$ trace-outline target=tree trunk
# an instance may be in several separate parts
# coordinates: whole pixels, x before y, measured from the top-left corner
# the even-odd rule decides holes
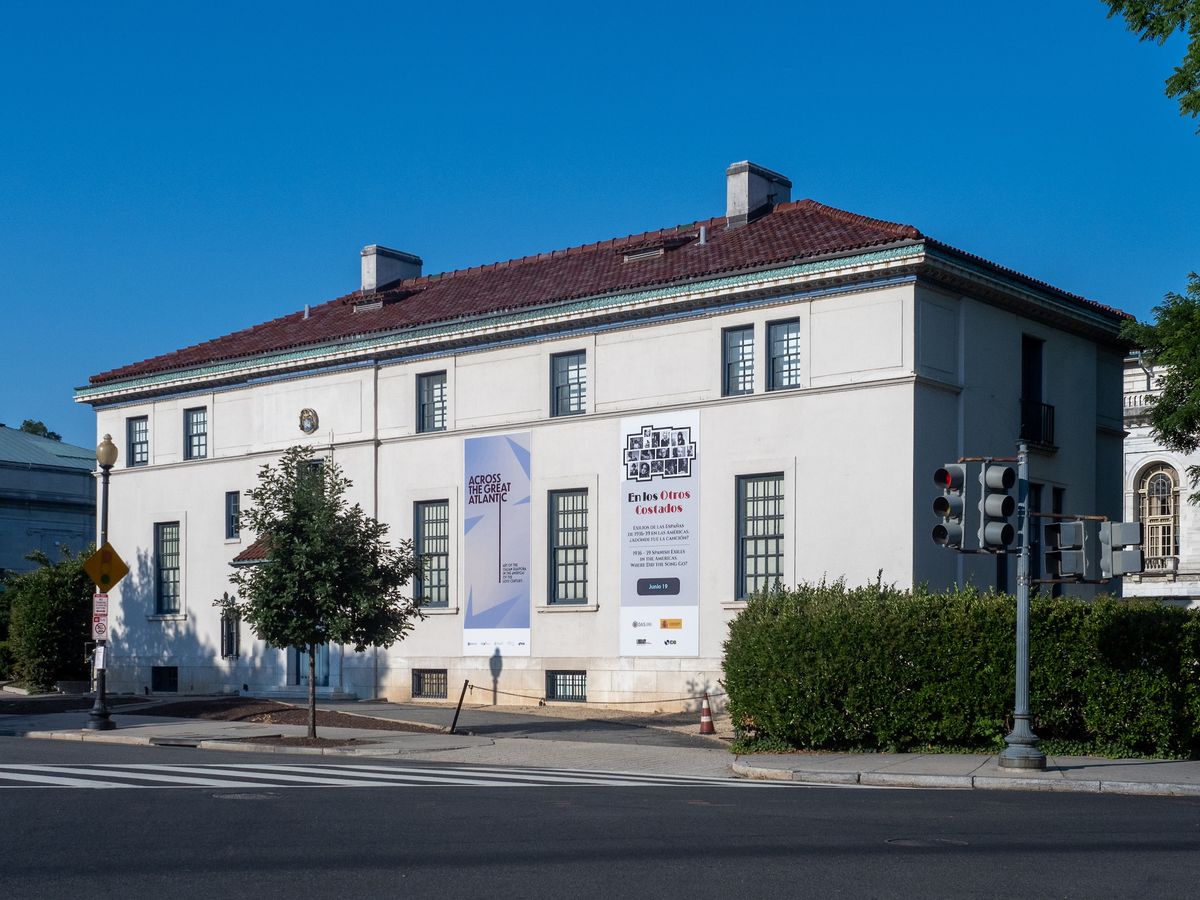
[[[309,670],[308,687],[308,703],[309,707],[308,726],[308,736],[311,740],[316,738],[316,686],[315,682],[316,664],[315,659],[317,648],[317,644],[311,644],[308,649],[308,666]]]

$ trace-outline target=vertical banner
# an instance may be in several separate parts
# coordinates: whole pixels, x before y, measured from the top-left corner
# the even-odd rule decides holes
[[[622,656],[678,657],[699,656],[699,412],[687,411],[621,420],[621,579],[620,652]]]
[[[530,574],[531,539],[530,524],[530,440],[529,433],[467,438],[464,443],[464,505],[463,514],[466,603],[464,622],[464,656],[529,656],[531,607]]]

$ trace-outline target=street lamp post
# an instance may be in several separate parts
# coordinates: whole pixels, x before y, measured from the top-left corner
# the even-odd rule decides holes
[[[95,658],[99,663],[96,667],[96,683],[95,702],[89,713],[89,718],[85,727],[92,730],[109,730],[116,727],[110,716],[105,697],[106,683],[106,640],[98,639],[96,643]],[[108,542],[108,502],[110,470],[116,462],[118,451],[109,434],[105,434],[96,449],[96,458],[101,471],[101,491],[99,537],[98,546],[102,547]]]

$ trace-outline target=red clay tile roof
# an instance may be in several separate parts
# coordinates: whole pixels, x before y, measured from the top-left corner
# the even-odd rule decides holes
[[[359,291],[314,307],[308,320],[299,312],[207,342],[92,376],[89,383],[95,384],[432,323],[699,278],[720,273],[757,268],[799,258],[831,255],[923,237],[916,228],[857,215],[807,200],[778,205],[772,212],[743,226],[726,231],[724,217],[478,267],[397,282],[376,295],[385,301],[383,309],[357,314],[352,310]],[[701,224],[708,227],[707,243],[701,246],[694,240],[657,258],[624,262],[622,249],[650,245],[686,234],[697,235]],[[387,303],[390,291],[415,291],[400,302]]]
[[[497,313],[572,299],[690,281],[729,272],[762,268],[804,258],[836,256],[878,246],[925,239],[915,227],[864,217],[807,199],[783,204],[741,227],[726,230],[724,217],[508,261],[396,282],[369,296],[358,291],[313,307],[309,318],[298,312],[197,345],[92,376],[90,384],[102,383],[463,318]],[[624,252],[665,246],[661,256],[625,261]],[[381,309],[355,313],[354,302],[367,299],[384,301]],[[708,228],[706,245],[695,240],[701,225]],[[1082,298],[1073,298],[1090,306],[1107,309]],[[678,247],[680,237],[692,238]]]

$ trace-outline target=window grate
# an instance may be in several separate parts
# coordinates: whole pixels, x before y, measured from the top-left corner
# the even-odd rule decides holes
[[[772,585],[783,576],[784,478],[782,472],[763,475],[739,477],[737,481],[738,518],[737,599],[744,599]]]
[[[156,614],[174,614],[180,612],[180,530],[178,522],[155,523]]]
[[[753,393],[754,384],[753,357],[754,330],[752,326],[725,329],[723,333],[723,395],[732,396]]]
[[[419,699],[446,699],[448,695],[448,677],[446,669],[413,669],[412,674],[412,697]]]
[[[444,431],[446,427],[447,403],[447,390],[446,371],[418,375],[418,431],[422,433]]]
[[[414,580],[414,595],[418,605],[426,607],[449,607],[449,502],[445,500],[414,503],[414,549],[422,568]]]
[[[178,693],[178,666],[153,666],[151,673],[151,690],[156,693]]]
[[[550,568],[549,603],[587,603],[588,527],[587,489],[565,491],[551,491],[549,497],[550,521],[549,525],[550,545],[549,552]]]
[[[585,414],[586,409],[586,351],[570,352],[551,356],[551,374],[552,382],[551,415],[555,417]]]
[[[586,702],[587,675],[586,671],[550,670],[546,672],[546,700],[576,702]]]

